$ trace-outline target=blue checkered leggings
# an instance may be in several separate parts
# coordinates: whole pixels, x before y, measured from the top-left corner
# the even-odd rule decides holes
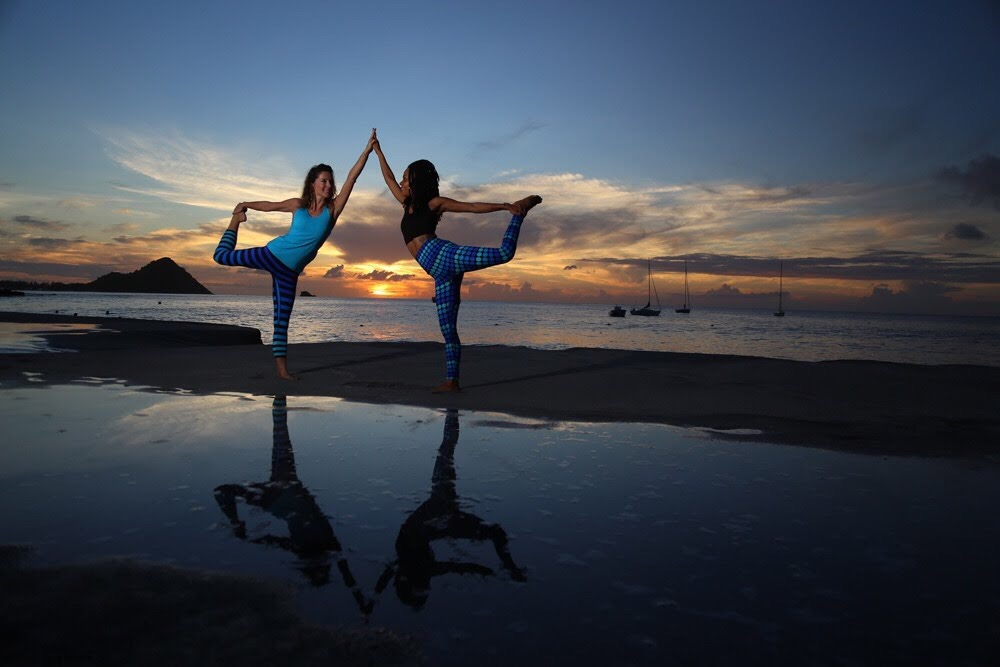
[[[499,247],[460,246],[452,242],[439,238],[428,239],[419,250],[415,259],[425,271],[435,279],[435,298],[440,329],[444,338],[447,376],[449,380],[458,380],[461,355],[461,344],[457,330],[457,320],[460,301],[460,289],[465,272],[473,271],[508,262],[514,257],[523,216],[516,215],[512,217]]]
[[[273,324],[274,328],[272,347],[274,357],[287,357],[287,333],[291,314],[295,298],[298,273],[284,265],[265,247],[257,247],[241,250],[234,250],[237,239],[237,231],[226,229],[214,253],[214,259],[217,263],[228,266],[240,266],[267,271],[272,275],[272,290],[274,314]]]

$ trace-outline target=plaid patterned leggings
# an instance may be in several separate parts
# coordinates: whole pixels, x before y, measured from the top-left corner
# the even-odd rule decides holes
[[[416,260],[425,271],[435,279],[435,298],[440,329],[444,338],[447,376],[448,380],[458,380],[461,355],[461,345],[457,329],[457,319],[460,302],[460,291],[464,272],[473,271],[508,262],[514,257],[523,216],[514,215],[511,219],[499,247],[460,246],[444,239],[432,238],[425,242],[417,253]]]
[[[287,334],[290,317],[295,298],[298,273],[284,265],[265,247],[257,247],[241,250],[234,250],[237,239],[236,231],[226,229],[214,254],[214,260],[220,264],[230,266],[240,266],[267,271],[272,275],[272,290],[274,313],[274,331],[272,349],[274,357],[287,357]]]

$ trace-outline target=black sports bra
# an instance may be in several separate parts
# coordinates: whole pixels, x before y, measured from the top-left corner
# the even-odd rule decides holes
[[[439,220],[439,214],[432,212],[428,207],[422,210],[411,213],[405,210],[400,225],[404,240],[407,244],[415,238],[428,234],[434,234]]]

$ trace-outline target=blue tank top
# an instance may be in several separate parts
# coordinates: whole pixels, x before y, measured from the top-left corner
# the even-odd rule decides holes
[[[323,211],[316,217],[311,216],[306,208],[299,208],[294,213],[289,231],[284,235],[271,240],[266,247],[287,267],[300,273],[315,257],[319,249],[329,236],[333,228],[333,222],[329,207],[324,207]]]

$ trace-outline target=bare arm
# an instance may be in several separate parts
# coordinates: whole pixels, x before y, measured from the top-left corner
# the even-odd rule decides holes
[[[377,137],[374,142],[374,150],[379,159],[380,166],[383,177],[388,188],[398,202],[402,204],[405,200],[400,187],[381,149]]]
[[[435,197],[428,202],[429,209],[436,212],[487,213],[501,211],[515,212],[513,204],[507,203],[497,203],[463,202],[445,197]]]
[[[267,212],[289,212],[294,213],[297,209],[301,207],[301,200],[297,197],[278,202],[263,201],[245,202],[240,202],[234,209],[234,214],[240,213],[244,213],[249,209]]]
[[[337,195],[334,201],[333,218],[335,222],[346,206],[349,198],[357,179],[361,173],[373,148],[373,144],[376,140],[375,129],[373,128],[371,136],[365,148],[353,167],[351,169],[340,191]]]

